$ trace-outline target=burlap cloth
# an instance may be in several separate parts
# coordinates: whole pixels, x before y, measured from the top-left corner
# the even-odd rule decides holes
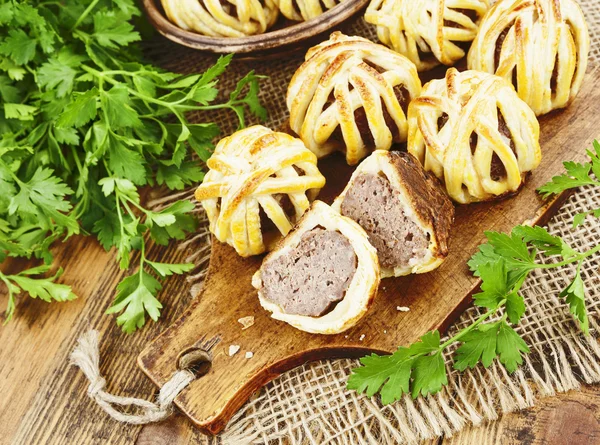
[[[407,396],[401,401],[384,407],[377,398],[369,398],[344,389],[351,368],[357,365],[357,360],[330,360],[308,363],[280,376],[255,395],[233,418],[224,432],[218,438],[206,438],[206,442],[245,443],[377,444],[413,442],[455,433],[468,425],[498,418],[501,414],[533,406],[538,398],[578,388],[582,383],[600,382],[600,347],[598,343],[600,315],[600,258],[594,257],[585,262],[581,273],[588,290],[586,302],[590,317],[590,337],[584,337],[558,294],[573,277],[575,268],[534,272],[522,288],[528,310],[518,329],[531,349],[522,367],[511,376],[495,362],[488,370],[482,366],[462,373],[452,370],[451,361],[447,356],[449,385],[437,395],[413,400]],[[233,63],[218,86],[227,94],[238,79],[251,69],[270,77],[261,83],[261,97],[270,114],[265,126],[276,128],[285,122],[288,115],[284,100],[288,82],[303,58],[303,52],[272,59]],[[573,215],[600,206],[600,189],[584,188],[571,197],[549,224],[550,233],[561,236],[577,250],[586,250],[596,245],[600,239],[600,220],[591,218],[577,229],[571,229]],[[162,40],[152,51],[152,58],[169,68],[181,72],[199,72],[215,60],[211,57]],[[199,266],[191,277],[193,293],[198,291],[203,277],[209,251],[207,230],[181,245],[194,254],[189,258]],[[581,0],[581,5],[586,15],[592,42],[590,63],[600,63],[600,0]],[[207,118],[220,124],[223,134],[230,134],[237,125],[236,117],[226,112],[207,116],[193,116],[200,121]],[[365,36],[377,42],[374,28],[360,19],[339,29],[345,33]],[[477,308],[470,308],[451,329],[451,333],[472,322],[478,315]],[[174,198],[191,197],[190,190],[169,197]]]

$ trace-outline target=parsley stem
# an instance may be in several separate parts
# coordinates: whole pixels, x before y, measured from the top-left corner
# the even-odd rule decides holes
[[[600,251],[600,244],[593,248],[583,253],[581,253],[573,257],[558,263],[540,264],[536,263],[534,268],[543,269],[547,269],[556,268],[571,264],[582,260]]]
[[[75,23],[71,29],[71,31],[74,31],[87,17],[96,6],[99,2],[99,0],[93,0],[88,6]]]
[[[465,335],[471,331],[480,324],[491,316],[495,314],[506,303],[506,299],[504,299],[499,302],[497,306],[483,314],[470,325],[460,331],[454,336],[450,338],[446,341],[440,345],[440,352],[446,348],[452,344],[458,341]]]

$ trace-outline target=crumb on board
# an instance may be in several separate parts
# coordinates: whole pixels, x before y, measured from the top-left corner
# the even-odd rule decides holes
[[[396,307],[397,311],[403,312],[407,312],[411,309],[409,307],[403,306],[398,306]]]
[[[232,356],[236,354],[240,349],[240,345],[230,345],[229,348],[228,352],[229,356]]]
[[[385,333],[383,334],[387,334],[387,330],[382,331]]]
[[[252,358],[254,354],[252,353],[254,352],[248,351],[245,354],[245,358],[248,359]]]
[[[345,335],[344,338],[346,339],[350,336],[347,335]]]
[[[359,339],[361,341],[363,341],[365,337],[365,334],[362,334]]]
[[[242,325],[242,330],[248,329],[250,327],[254,324],[254,316],[247,316],[239,319],[238,318],[238,322]]]

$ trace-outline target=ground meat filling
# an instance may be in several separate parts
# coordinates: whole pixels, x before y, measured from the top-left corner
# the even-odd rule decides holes
[[[364,108],[361,106],[354,111],[354,118],[359,132],[366,147],[372,151],[375,147],[375,143]],[[396,123],[390,114],[384,101],[380,97],[383,116],[387,127],[389,128],[392,134],[392,139],[394,143],[401,143],[400,132]],[[402,85],[398,85],[393,88],[396,97],[401,108],[406,116],[408,112],[408,106],[411,100],[409,91]],[[341,126],[337,126],[329,138],[339,142],[344,142]],[[329,107],[335,100],[333,92],[331,92],[325,105],[325,108]],[[380,68],[368,62],[368,65],[375,69]]]
[[[490,175],[492,180],[497,181],[506,177],[506,170],[504,165],[498,155],[495,152],[492,156],[491,165]],[[514,154],[516,150],[514,143],[510,130],[500,111],[498,109],[498,129],[501,134],[505,140],[509,145]]]
[[[304,234],[298,246],[289,252],[267,262],[262,268],[261,277],[263,283],[262,294],[264,298],[278,305],[288,314],[311,316],[317,317],[325,314],[333,309],[336,303],[343,299],[357,268],[357,257],[349,241],[339,232],[317,228]]]
[[[426,255],[429,244],[429,236],[413,222],[404,212],[397,192],[393,190],[388,180],[382,176],[371,174],[362,174],[356,177],[344,198],[341,207],[342,214],[356,221],[368,234],[370,241],[377,250],[381,266],[387,268],[406,267],[411,259],[419,260]]]

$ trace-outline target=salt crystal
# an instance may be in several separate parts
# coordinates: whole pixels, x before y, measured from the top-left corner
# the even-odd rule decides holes
[[[233,356],[234,355],[240,350],[240,346],[238,345],[230,345],[229,348],[228,352],[229,356]]]
[[[387,334],[387,330],[382,331],[385,333],[383,334]]]
[[[401,312],[407,312],[411,309],[409,307],[403,306],[397,306],[396,309]]]
[[[248,329],[250,327],[254,324],[254,316],[247,316],[239,319],[238,318],[238,322],[242,325],[242,330]]]
[[[361,341],[363,341],[365,337],[365,334],[362,334],[359,339]]]
[[[249,351],[248,350],[245,354],[245,358],[248,359],[252,358],[253,356],[253,352]]]

